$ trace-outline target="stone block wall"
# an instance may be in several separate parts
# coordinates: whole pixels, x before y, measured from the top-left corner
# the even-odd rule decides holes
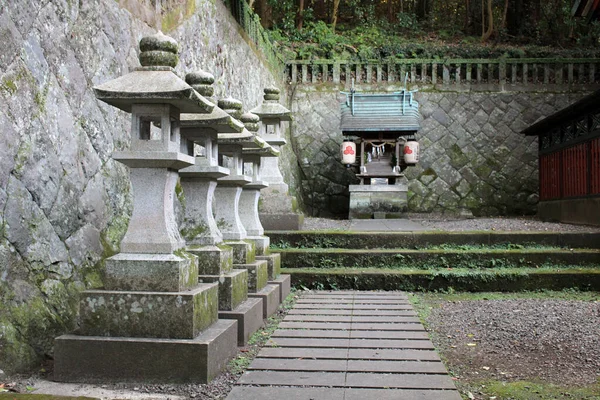
[[[0,10],[0,36],[3,42],[0,57],[0,232],[0,370],[9,373],[28,369],[52,353],[53,337],[75,329],[78,293],[82,289],[102,286],[103,260],[118,251],[118,245],[127,227],[131,206],[130,184],[127,169],[110,158],[112,151],[128,147],[130,122],[129,115],[96,100],[91,86],[122,76],[139,65],[137,58],[138,42],[145,35],[156,32],[143,20],[152,21],[147,15],[136,15],[135,1],[98,0],[94,1],[47,0],[43,1],[3,1]],[[261,56],[244,38],[238,26],[220,0],[183,1],[181,24],[166,33],[177,39],[182,50],[178,72],[182,73],[201,68],[216,75],[216,96],[230,95],[243,101],[247,110],[262,102],[263,87],[274,84],[281,86],[276,77],[262,62]],[[295,165],[294,153],[284,151],[285,163]]]
[[[527,137],[518,133],[539,119],[558,111],[582,97],[582,93],[508,92],[445,92],[424,90],[416,93],[415,98],[419,103],[422,116],[421,129],[417,136],[421,146],[419,165],[405,170],[408,181],[408,205],[411,212],[441,212],[454,214],[467,209],[477,216],[531,214],[536,210],[538,183],[536,138]],[[301,188],[308,215],[347,218],[349,201],[348,185],[357,182],[354,171],[341,166],[339,148],[343,137],[339,128],[341,102],[345,100],[345,96],[339,94],[340,87],[329,85],[314,86],[298,86],[290,99],[290,105],[294,114],[294,122],[292,131],[293,143],[302,173]],[[387,91],[399,90],[388,86]]]

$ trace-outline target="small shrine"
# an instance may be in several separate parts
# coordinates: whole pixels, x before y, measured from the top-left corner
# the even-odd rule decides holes
[[[419,104],[414,100],[413,91],[403,90],[399,92],[380,94],[368,94],[358,93],[353,89],[349,92],[342,92],[347,97],[341,107],[341,128],[344,138],[341,151],[343,164],[356,170],[356,175],[360,180],[360,185],[349,185],[350,197],[349,219],[382,218],[401,218],[407,209],[407,186],[403,171],[408,167],[418,162],[419,146],[415,136],[420,127]]]

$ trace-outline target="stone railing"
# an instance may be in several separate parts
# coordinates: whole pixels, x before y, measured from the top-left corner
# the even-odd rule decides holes
[[[497,84],[516,84],[525,85],[548,84],[568,85],[575,84],[600,84],[600,59],[507,59],[415,59],[363,62],[323,60],[303,60],[287,61],[284,78],[287,82],[293,84],[316,84],[320,83],[349,84],[353,78],[356,83],[371,84],[404,83],[442,85]]]
[[[270,65],[279,74],[284,68],[284,60],[273,46],[270,38],[267,32],[261,25],[259,16],[251,9],[245,0],[226,0],[225,3],[231,12],[233,16],[246,33],[251,41],[259,48]]]

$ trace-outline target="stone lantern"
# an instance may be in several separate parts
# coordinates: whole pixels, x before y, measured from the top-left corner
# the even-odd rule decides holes
[[[245,125],[233,118],[219,107],[215,107],[210,114],[182,114],[181,127],[182,135],[195,144],[195,165],[180,170],[179,174],[185,200],[184,221],[181,231],[187,242],[186,250],[198,257],[199,282],[219,282],[219,318],[238,320],[238,345],[245,345],[252,334],[262,326],[262,299],[248,298],[248,269],[233,269],[233,248],[223,243],[223,236],[216,223],[213,213],[214,194],[217,184],[217,179],[230,175],[230,170],[218,165],[219,153],[218,134],[242,134]],[[186,82],[202,95],[210,99],[214,93],[214,77],[206,72],[200,71],[186,74]]]
[[[289,186],[285,183],[276,158],[265,158],[263,166],[262,179],[269,183],[269,187],[263,190],[262,206],[260,212],[260,217],[263,227],[267,230],[300,230],[303,223],[303,215],[296,209],[297,200],[289,194]],[[264,88],[264,102],[249,112],[259,116],[261,120],[259,134],[266,142],[277,150],[287,143],[284,137],[284,122],[291,121],[291,111],[279,103],[280,95],[280,90],[274,87]]]
[[[266,149],[270,146],[251,132],[246,129],[240,134],[218,134],[219,152],[229,158],[231,172],[230,176],[218,179],[218,183],[216,191],[216,210],[215,217],[227,245],[233,247],[234,263],[235,268],[244,268],[248,270],[248,277],[249,297],[257,297],[263,299],[263,312],[265,318],[275,312],[279,303],[279,287],[274,285],[268,285],[268,261],[256,259],[256,250],[257,242],[253,240],[248,240],[248,235],[241,218],[239,206],[244,187],[253,182],[253,178],[244,174],[244,166],[243,149]],[[234,99],[228,98],[218,101],[219,106],[236,119],[240,119],[242,115],[242,103]],[[258,241],[264,245],[264,240]]]
[[[94,90],[98,99],[132,114],[130,150],[113,152],[113,158],[129,167],[133,192],[133,211],[127,232],[121,242],[121,253],[106,259],[105,284],[104,290],[87,290],[82,293],[80,301],[80,327],[77,334],[58,337],[55,344],[54,380],[63,381],[81,381],[208,382],[225,366],[229,358],[236,354],[237,328],[235,320],[217,320],[218,287],[216,283],[198,284],[198,267],[196,257],[184,251],[185,244],[175,221],[173,200],[179,170],[194,164],[194,159],[180,133],[180,113],[210,114],[215,106],[177,76],[173,69],[177,63],[178,44],[171,38],[159,33],[140,40],[140,67],[131,73],[98,86]]]
[[[258,148],[243,148],[244,165],[252,171],[252,182],[244,186],[240,199],[240,217],[248,235],[247,240],[254,242],[256,250],[256,260],[267,260],[268,272],[268,283],[278,285],[280,289],[280,303],[284,300],[290,292],[291,280],[289,275],[280,275],[281,256],[277,253],[271,253],[269,249],[270,240],[265,234],[259,216],[259,200],[261,191],[270,185],[262,180],[261,174],[263,161],[279,156],[279,151],[268,145]],[[251,113],[241,115],[241,120],[249,132],[256,133],[259,129],[259,117]]]

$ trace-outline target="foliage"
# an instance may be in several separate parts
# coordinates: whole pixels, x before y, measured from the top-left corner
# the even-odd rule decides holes
[[[297,29],[295,22],[297,10],[296,2],[291,0],[268,0],[273,14],[263,24],[270,27],[274,38],[287,59],[338,59],[362,61],[395,58],[473,58],[524,57],[531,58],[560,57],[571,58],[600,56],[600,22],[571,16],[571,0],[540,1],[536,0],[512,0],[504,18],[504,0],[493,0],[494,31],[488,43],[481,43],[481,2],[473,1],[467,3],[463,0],[435,1],[365,0],[349,0],[340,3],[338,21],[335,30],[331,24],[331,2],[321,1],[311,1],[303,13],[304,24],[302,29]],[[422,11],[420,3],[427,3],[428,10]]]

